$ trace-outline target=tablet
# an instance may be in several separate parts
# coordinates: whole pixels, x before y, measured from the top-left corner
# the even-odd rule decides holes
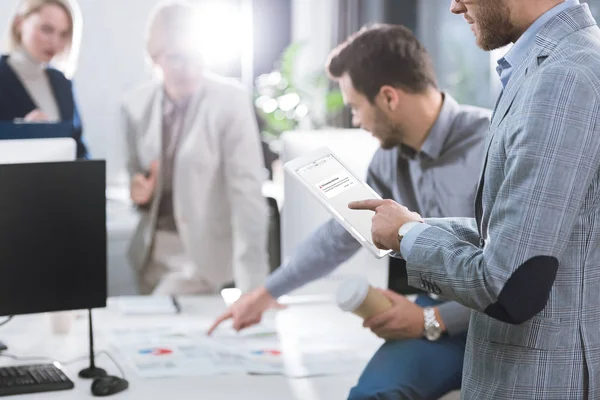
[[[288,162],[283,166],[292,176],[300,181],[309,191],[327,210],[359,243],[376,257],[381,258],[389,254],[391,250],[380,250],[373,243],[371,233],[372,218],[374,213],[368,210],[352,210],[347,207],[351,201],[370,199],[382,199],[379,195],[365,183],[358,179],[352,171],[328,148],[322,148]]]

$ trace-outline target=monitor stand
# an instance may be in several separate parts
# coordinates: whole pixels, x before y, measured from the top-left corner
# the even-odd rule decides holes
[[[0,343],[0,352],[7,350],[8,348],[1,340]]]
[[[95,359],[94,348],[93,333],[92,310],[88,308],[89,339],[89,351],[90,367],[86,368],[79,372],[79,377],[87,379],[90,379],[107,376],[107,372],[103,369],[95,366]]]

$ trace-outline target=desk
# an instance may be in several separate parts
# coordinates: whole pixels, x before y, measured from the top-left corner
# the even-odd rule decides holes
[[[281,400],[322,400],[345,399],[351,387],[356,383],[360,370],[345,375],[299,379],[290,379],[280,376],[258,376],[242,375],[200,376],[163,379],[144,379],[137,376],[119,352],[110,346],[107,333],[115,328],[131,328],[181,323],[183,321],[197,323],[198,327],[208,327],[214,317],[226,308],[223,302],[219,297],[181,298],[182,314],[150,317],[124,316],[115,308],[114,299],[109,299],[109,308],[94,311],[96,351],[108,350],[123,368],[130,385],[128,390],[110,398],[125,400],[141,399],[146,400],[209,400],[232,399]],[[0,335],[10,348],[8,353],[23,357],[43,356],[68,361],[87,354],[88,339],[85,312],[77,312],[81,316],[75,322],[69,335],[51,335],[49,322],[46,315],[19,316],[0,330]],[[382,341],[363,328],[360,319],[351,314],[343,313],[332,304],[307,304],[291,306],[276,313],[275,320],[279,330],[291,329],[312,332],[317,329],[322,335],[332,335],[336,339],[356,346],[356,353],[367,358],[378,348]],[[75,382],[75,390],[25,396],[21,399],[50,400],[79,400],[93,398],[90,391],[91,382],[77,378],[77,372],[88,365],[83,361],[66,366],[67,375]],[[97,366],[104,368],[111,374],[118,375],[118,370],[106,356],[101,355],[96,361]],[[9,365],[17,363],[0,356],[0,365]]]

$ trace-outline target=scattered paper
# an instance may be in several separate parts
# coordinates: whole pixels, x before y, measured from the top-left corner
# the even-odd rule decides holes
[[[161,327],[142,329],[119,329],[112,332],[112,342],[122,353],[139,376],[146,378],[156,378],[182,376],[230,374],[250,374],[283,375],[295,378],[323,375],[331,375],[361,371],[368,359],[357,357],[356,349],[333,346],[331,341],[318,343],[318,337],[312,336],[313,341],[307,346],[298,345],[302,342],[307,344],[306,339],[281,341],[271,327],[260,326],[246,332],[233,333],[224,327],[210,337],[201,330]]]

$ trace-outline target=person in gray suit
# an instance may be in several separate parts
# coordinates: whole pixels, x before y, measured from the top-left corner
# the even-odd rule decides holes
[[[372,133],[382,143],[369,166],[367,183],[382,196],[410,204],[418,210],[440,217],[454,215],[472,216],[479,167],[483,159],[484,138],[489,126],[490,110],[460,105],[449,95],[438,90],[432,64],[427,52],[407,28],[393,25],[374,25],[353,35],[331,53],[327,67],[330,77],[339,83],[345,101],[352,109],[354,124]],[[350,400],[381,399],[403,399],[436,400],[447,392],[460,388],[465,340],[470,312],[466,307],[423,294],[413,303],[403,296],[390,291],[384,291],[394,306],[388,311],[365,321],[364,325],[386,341],[372,358],[349,395]],[[260,321],[263,312],[274,303],[276,298],[331,272],[357,252],[362,246],[335,220],[331,220],[318,229],[296,249],[292,258],[269,276],[265,286],[244,296],[216,321],[211,330],[226,318],[232,318],[234,328],[241,329]]]
[[[350,208],[374,210],[372,236],[380,248],[396,250],[406,260],[409,283],[459,302],[472,309],[463,370],[462,393],[464,399],[600,399],[600,31],[587,5],[574,0],[562,1],[452,0],[452,11],[463,16],[470,23],[481,48],[491,50],[513,42],[514,46],[498,63],[498,71],[504,87],[496,106],[486,144],[486,156],[476,197],[475,218],[422,219],[391,200],[351,203]]]

